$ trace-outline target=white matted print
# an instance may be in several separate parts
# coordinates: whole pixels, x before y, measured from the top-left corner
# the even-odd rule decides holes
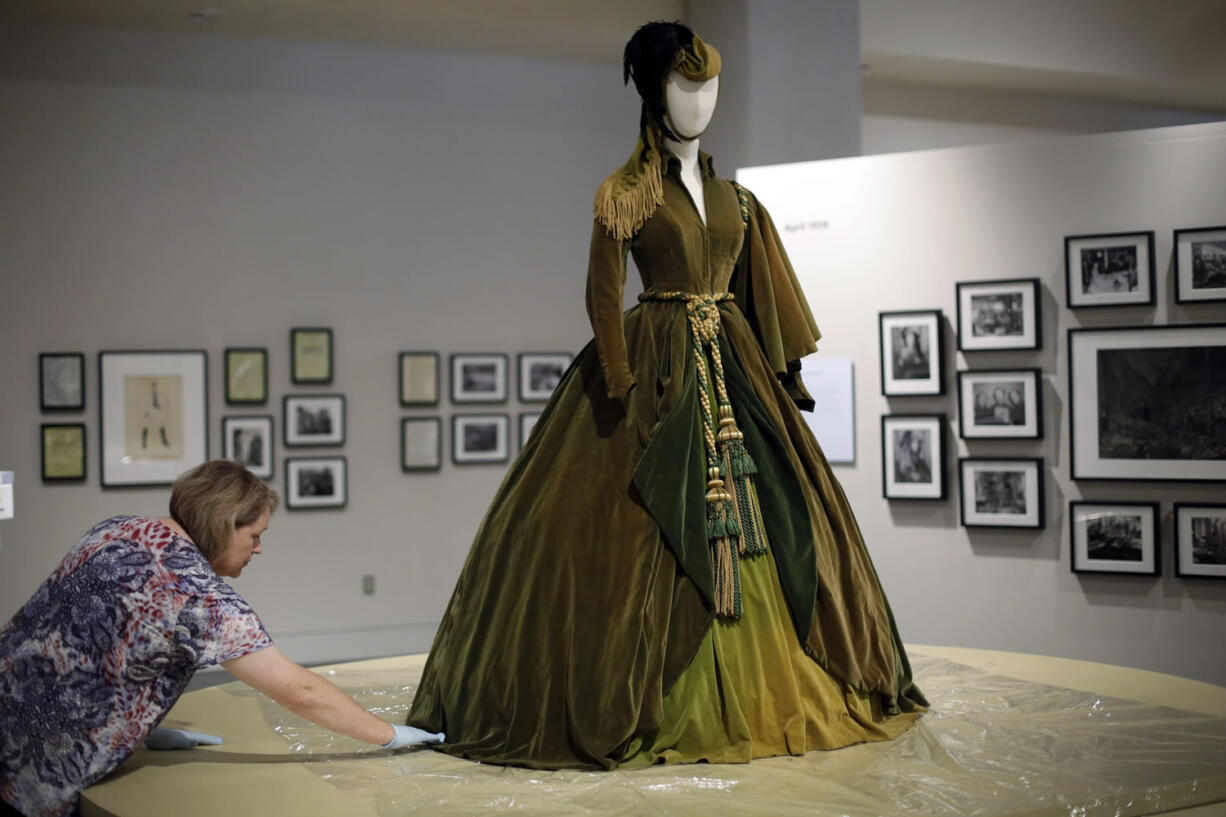
[[[944,393],[944,371],[943,316],[939,309],[907,312],[879,312],[879,334],[882,395],[887,396],[936,395]]]
[[[1040,528],[1044,527],[1044,497],[1043,460],[1039,458],[961,458],[959,462],[961,520],[964,527]]]
[[[1041,344],[1039,296],[1039,279],[1029,279],[965,282],[956,284],[958,331],[958,349],[965,351],[992,350],[1037,349]]]
[[[508,461],[509,453],[509,416],[504,414],[491,414],[487,415],[453,415],[452,443],[453,461],[457,464],[497,463]]]
[[[920,415],[901,414],[882,416],[882,462],[883,496],[888,499],[911,499],[942,500],[946,498],[946,484],[944,442],[945,414]]]
[[[1226,301],[1226,226],[1177,230],[1174,234],[1174,247],[1176,286],[1176,302],[1183,303]]]
[[[1071,308],[1153,304],[1155,300],[1154,275],[1154,232],[1144,232],[1070,236],[1065,238],[1066,304]]]
[[[401,419],[401,467],[404,472],[423,471],[437,471],[441,468],[442,445],[442,425],[440,417],[406,417]]]
[[[1174,520],[1176,563],[1177,576],[1226,579],[1226,504],[1214,503],[1174,503]]]
[[[1159,503],[1125,502],[1096,502],[1074,501],[1069,503],[1071,566],[1074,573],[1124,573],[1157,576],[1160,572],[1158,520]]]
[[[984,371],[963,371],[958,373],[959,433],[963,439],[1035,439],[1043,436],[1041,389],[1041,371],[1036,368],[1027,369]]]
[[[519,358],[519,398],[521,402],[543,402],[548,400],[571,363],[572,355],[568,353],[520,353]]]
[[[222,435],[223,457],[241,464],[257,476],[267,480],[272,479],[274,470],[273,429],[273,417],[269,415],[253,415],[251,416],[227,416],[222,418]]]
[[[286,485],[286,504],[288,509],[308,509],[343,508],[347,502],[347,460],[343,457],[319,457],[315,458],[286,458],[285,463]]]
[[[340,445],[344,443],[346,422],[344,396],[339,394],[323,395],[286,395],[283,400],[284,441],[286,446],[311,446]]]
[[[453,354],[451,358],[451,383],[452,401],[458,403],[499,403],[507,401],[507,356],[503,354]]]

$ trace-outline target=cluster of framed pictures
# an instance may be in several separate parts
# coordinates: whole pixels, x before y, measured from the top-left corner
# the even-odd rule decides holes
[[[1156,576],[1161,574],[1160,531],[1160,505],[1156,502],[1106,502],[1074,501],[1069,504],[1071,569],[1076,573],[1125,574]],[[1176,575],[1182,577],[1226,579],[1226,504],[1207,503],[1173,503],[1173,525]]]
[[[44,482],[55,483],[83,482],[87,476],[86,425],[80,422],[58,422],[40,424],[41,477]],[[85,386],[84,355],[76,352],[56,352],[39,354],[39,390],[41,411],[48,413],[66,413],[79,412],[85,410]]]
[[[1070,308],[1139,305],[1152,305],[1156,302],[1155,281],[1154,231],[1068,236],[1065,241],[1066,302]],[[1174,230],[1173,234],[1175,299],[1179,304],[1219,301],[1226,301],[1226,226]]]

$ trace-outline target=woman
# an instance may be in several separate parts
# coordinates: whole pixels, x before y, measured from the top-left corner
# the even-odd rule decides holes
[[[236,578],[261,548],[261,538],[278,503],[278,494],[239,464],[216,459],[194,468],[175,481],[168,518],[114,517],[91,528],[50,577],[0,633],[0,814],[15,811],[28,817],[76,813],[81,791],[117,767],[143,739],[153,748],[186,748],[222,740],[197,733],[155,728],[198,669],[217,664],[286,708],[331,730],[390,749],[444,738],[388,723],[367,712],[333,684],[281,655],[252,609],[221,577]]]

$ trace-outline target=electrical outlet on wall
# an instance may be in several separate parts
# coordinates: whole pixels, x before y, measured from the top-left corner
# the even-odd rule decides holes
[[[362,592],[366,595],[374,595],[375,591],[375,576],[372,574],[365,574],[362,578]]]

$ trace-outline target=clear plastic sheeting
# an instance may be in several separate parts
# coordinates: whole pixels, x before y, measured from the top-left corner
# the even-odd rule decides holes
[[[696,817],[715,814],[826,815],[843,817],[1012,815],[1090,817],[1152,814],[1226,800],[1226,719],[999,676],[941,658],[912,654],[917,680],[932,702],[932,710],[898,740],[734,765],[691,764],[612,772],[543,771],[478,764],[430,750],[373,753],[367,745],[332,734],[262,698],[263,716],[311,771],[335,787],[373,804],[376,814],[470,815],[487,811],[548,815]],[[391,722],[403,722],[415,688],[402,670],[328,671],[327,676],[372,711]],[[233,695],[251,694],[237,684],[229,686]]]

